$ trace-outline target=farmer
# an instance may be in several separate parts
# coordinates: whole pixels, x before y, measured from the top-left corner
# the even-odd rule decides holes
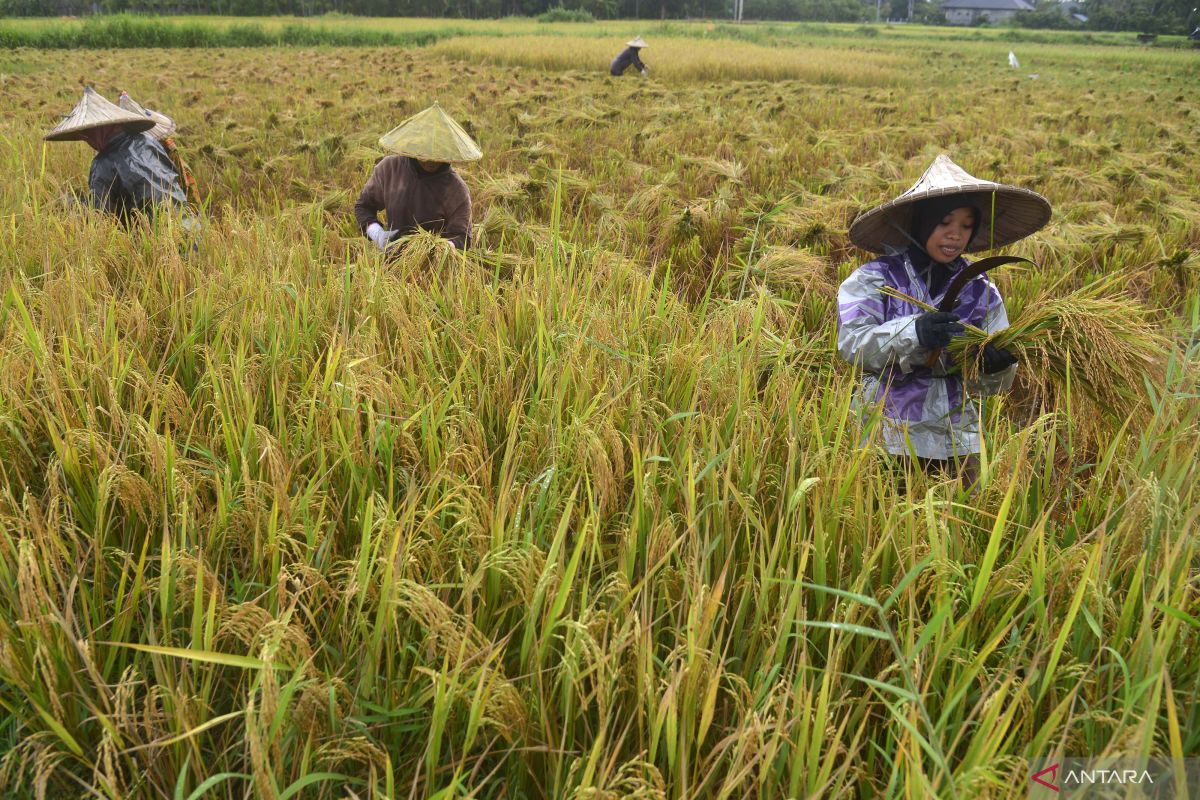
[[[610,71],[612,76],[621,76],[631,64],[635,66],[643,77],[648,74],[646,65],[639,58],[639,50],[648,46],[640,35],[626,43],[627,47],[617,55],[610,65]]]
[[[85,140],[97,153],[90,168],[88,205],[114,215],[128,224],[136,214],[153,215],[162,205],[181,209],[186,206],[187,198],[175,167],[162,145],[144,133],[155,127],[155,120],[139,113],[122,109],[88,87],[74,109],[44,138],[48,141]]]
[[[978,381],[965,385],[945,349],[967,322],[992,334],[1009,326],[1004,304],[994,283],[982,274],[964,284],[951,311],[935,313],[881,291],[888,286],[936,308],[956,275],[968,265],[962,254],[1006,246],[1037,231],[1050,220],[1049,202],[1036,192],[974,178],[944,155],[939,155],[917,182],[900,196],[856,217],[849,230],[850,240],[860,248],[883,255],[856,269],[838,291],[838,352],[845,360],[861,366],[864,380],[855,406],[864,410],[881,405],[881,443],[889,454],[913,458],[922,469],[960,477],[967,486],[975,484],[980,443],[978,413],[970,395],[998,393],[1012,386],[1017,359],[1008,351],[988,343],[980,355],[981,373]]]
[[[196,182],[174,139],[176,124],[172,119],[161,113],[144,107],[132,99],[127,92],[121,91],[117,105],[123,109],[148,117],[155,122],[155,126],[148,131],[147,135],[161,143],[181,179],[181,184],[185,190],[189,202],[197,205],[201,202]]]
[[[479,147],[466,132],[436,104],[406,120],[379,140],[381,145],[396,154],[387,156],[377,163],[355,206],[355,215],[361,231],[383,251],[397,238],[410,235],[418,229],[428,230],[445,238],[460,251],[469,246],[471,223],[471,197],[467,186],[451,165],[456,162],[469,162],[483,157]],[[380,210],[385,213],[387,228],[380,224],[378,217]]]

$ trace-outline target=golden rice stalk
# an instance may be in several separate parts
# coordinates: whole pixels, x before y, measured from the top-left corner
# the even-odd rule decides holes
[[[657,767],[643,759],[644,753],[636,758],[623,764],[614,771],[606,770],[596,777],[595,785],[579,789],[573,796],[574,800],[661,800],[666,797],[666,783]],[[572,767],[572,774],[576,769],[577,765]]]
[[[386,752],[378,745],[363,736],[346,736],[327,741],[318,747],[315,754],[316,761],[326,768],[335,769],[347,764],[358,764],[366,766],[372,781],[387,768],[388,760]]]
[[[148,482],[139,474],[121,464],[113,463],[103,469],[99,478],[100,494],[103,502],[115,501],[131,518],[135,516],[144,524],[148,524],[154,513],[156,504],[155,492]]]

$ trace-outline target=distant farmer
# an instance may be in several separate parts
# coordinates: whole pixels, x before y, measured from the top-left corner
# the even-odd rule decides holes
[[[1200,25],[1193,30],[1189,36],[1190,39],[1194,41],[1200,41]]]
[[[181,179],[181,183],[187,195],[189,202],[199,205],[201,201],[196,182],[174,139],[176,124],[172,119],[161,113],[144,107],[132,99],[127,92],[122,91],[116,104],[123,109],[146,116],[155,122],[155,126],[146,133],[162,144]]]
[[[640,49],[647,47],[647,43],[639,36],[626,43],[627,47],[611,62],[610,71],[613,76],[621,76],[627,69],[631,65],[637,68],[643,77],[648,74],[646,65],[640,60],[639,53]]]
[[[436,104],[408,119],[378,140],[382,146],[396,154],[387,156],[377,163],[355,206],[355,215],[361,231],[383,251],[397,238],[410,235],[418,229],[430,231],[448,240],[457,250],[465,249],[470,244],[471,198],[467,186],[451,165],[457,162],[469,162],[483,157],[479,147],[468,134]],[[378,215],[383,210],[387,228],[379,222]]]
[[[849,230],[850,240],[860,248],[883,255],[855,270],[838,289],[838,354],[863,369],[863,383],[855,406],[865,410],[881,407],[881,445],[892,455],[912,457],[922,469],[960,477],[966,485],[975,484],[980,443],[978,412],[970,395],[998,393],[1011,387],[1018,359],[1009,351],[987,343],[982,353],[979,382],[966,385],[945,350],[967,322],[992,334],[1009,326],[1004,304],[995,284],[982,273],[962,285],[949,311],[931,311],[883,292],[886,286],[937,308],[957,275],[970,264],[962,254],[1006,246],[1037,231],[1051,219],[1050,203],[1037,192],[974,178],[944,155],[939,155],[917,182],[900,196],[856,217]]]
[[[152,215],[161,206],[184,208],[187,198],[174,165],[162,145],[144,133],[155,127],[155,121],[145,115],[122,109],[88,87],[74,109],[44,138],[48,141],[86,141],[97,153],[90,168],[88,205],[115,215],[127,224],[136,214]]]

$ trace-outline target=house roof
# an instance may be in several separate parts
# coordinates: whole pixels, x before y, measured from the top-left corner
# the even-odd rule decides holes
[[[947,0],[942,5],[942,9],[958,9],[982,11],[1034,11],[1034,6],[1025,0]]]

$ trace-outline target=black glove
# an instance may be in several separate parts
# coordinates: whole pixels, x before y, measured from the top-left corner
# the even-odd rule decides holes
[[[982,355],[982,369],[985,374],[991,374],[1003,371],[1018,361],[1017,357],[1007,349],[999,347],[989,341],[984,347]]]
[[[959,320],[959,316],[951,312],[927,312],[917,317],[915,324],[918,341],[924,349],[936,349],[943,348],[949,345],[952,337],[962,333],[966,330]]]

